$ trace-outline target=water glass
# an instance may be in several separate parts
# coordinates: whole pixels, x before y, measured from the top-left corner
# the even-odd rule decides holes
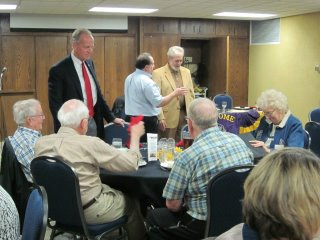
[[[120,138],[113,138],[112,142],[112,146],[114,146],[116,148],[122,148],[122,139]]]
[[[166,138],[162,138],[158,141],[157,150],[157,156],[160,162],[164,162],[165,160],[165,154],[164,154],[166,150],[167,146],[167,142]]]
[[[175,144],[175,140],[173,138],[169,138],[167,141],[166,157],[166,161],[170,161],[174,160]]]

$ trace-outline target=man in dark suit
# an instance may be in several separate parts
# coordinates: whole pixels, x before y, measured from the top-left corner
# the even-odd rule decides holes
[[[54,131],[57,132],[60,127],[60,124],[57,118],[57,112],[65,101],[72,99],[78,99],[83,101],[88,106],[90,113],[89,126],[88,135],[95,135],[104,140],[104,128],[103,117],[108,122],[113,122],[123,126],[125,120],[118,118],[116,118],[110,110],[103,97],[97,80],[92,60],[90,59],[94,48],[94,39],[91,32],[87,29],[76,29],[72,35],[72,51],[70,55],[53,66],[51,68],[49,72],[48,86],[49,96],[49,105],[54,121]]]

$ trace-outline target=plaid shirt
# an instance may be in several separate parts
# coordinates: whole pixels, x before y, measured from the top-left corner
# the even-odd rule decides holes
[[[18,127],[13,136],[9,138],[11,144],[13,148],[18,161],[22,164],[22,169],[28,181],[32,183],[32,176],[30,170],[30,164],[32,160],[34,157],[34,147],[37,140],[41,137],[41,133],[35,130],[28,128],[22,127]]]
[[[195,139],[192,145],[177,156],[166,185],[163,192],[163,197],[167,199],[176,199],[174,200],[184,199],[184,203],[188,208],[188,214],[194,218],[201,220],[206,220],[207,216],[207,210],[206,193],[207,185],[213,175],[226,168],[238,165],[248,164],[252,164],[253,160],[253,154],[243,141],[237,136],[231,133],[220,131],[218,127],[214,127],[205,130]]]

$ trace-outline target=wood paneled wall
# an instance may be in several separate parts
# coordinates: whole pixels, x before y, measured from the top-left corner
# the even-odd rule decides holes
[[[208,63],[208,86],[212,93],[224,91],[228,73],[221,71],[221,65],[226,66],[226,55],[222,53],[220,47],[224,47],[226,37],[240,35],[247,39],[249,23],[235,23],[231,21],[193,20],[188,19],[162,18],[129,17],[128,28],[128,33],[94,33],[95,41],[95,48],[93,59],[100,87],[110,108],[117,96],[123,95],[124,79],[133,71],[136,57],[141,52],[150,52],[154,58],[157,68],[167,63],[167,51],[170,46],[181,44],[181,39],[204,39],[218,43],[218,45],[208,44],[207,49],[202,48],[203,59]],[[0,106],[1,120],[1,137],[13,134],[16,128],[12,114],[12,106],[16,101],[33,97],[40,100],[46,117],[43,128],[43,134],[49,134],[53,132],[53,126],[52,119],[48,104],[48,72],[51,66],[69,54],[71,50],[70,37],[72,32],[10,32],[10,14],[0,14],[0,67],[6,66],[8,69],[3,80],[3,89],[0,93],[1,102]],[[235,49],[235,52],[230,55],[228,59],[248,57],[240,50],[236,48],[243,47],[235,43],[230,45],[230,49]],[[243,65],[246,69],[248,64],[237,66],[239,58],[229,62],[229,66],[234,66],[233,70],[237,75]],[[244,98],[240,101],[246,101],[247,97],[241,93],[237,98]],[[231,85],[231,90],[239,87],[239,83]],[[242,86],[247,86],[245,80]],[[215,37],[221,37],[219,41]]]

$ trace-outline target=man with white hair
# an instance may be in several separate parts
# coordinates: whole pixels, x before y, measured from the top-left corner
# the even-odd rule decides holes
[[[30,164],[34,156],[34,147],[37,141],[41,136],[42,125],[45,118],[39,101],[35,99],[29,99],[16,102],[13,106],[13,113],[14,119],[17,125],[17,129],[12,137],[9,137],[10,142],[15,153],[17,160],[21,163],[22,169],[25,175],[27,180],[31,183],[33,182],[32,177],[30,170]]]
[[[179,96],[175,98],[167,105],[162,107],[162,112],[158,115],[159,125],[159,130],[160,137],[175,138],[177,141],[180,140],[180,135],[181,127],[186,124],[185,119],[189,105],[194,98],[194,93],[193,84],[190,72],[190,70],[182,66],[184,54],[184,49],[178,46],[170,47],[167,53],[168,59],[168,63],[164,66],[153,71],[152,78],[157,83],[160,88],[162,96],[166,96],[173,92],[177,88],[184,87],[189,90],[187,94]]]
[[[147,221],[151,229],[150,234],[150,240],[157,239],[188,239],[192,240],[203,239],[207,216],[207,201],[206,194],[207,184],[214,175],[220,171],[229,167],[247,164],[252,164],[253,158],[253,154],[243,141],[236,135],[226,132],[222,132],[217,125],[217,120],[218,114],[215,105],[212,100],[205,98],[196,98],[190,105],[187,118],[189,131],[194,141],[192,145],[177,156],[165,187],[163,191],[163,197],[166,198],[166,204],[167,208],[160,208],[150,211],[148,216]],[[176,225],[174,231],[165,231]]]
[[[118,172],[133,171],[137,170],[138,166],[138,160],[140,156],[139,147],[139,142],[140,138],[144,133],[144,126],[142,121],[131,127],[131,139],[130,149],[126,152],[120,151],[109,145],[97,137],[93,137],[85,135],[88,128],[89,111],[86,105],[80,100],[73,99],[65,102],[58,112],[58,116],[61,126],[57,133],[40,138],[36,145],[35,150],[37,156],[45,155],[60,156],[71,164],[74,168],[78,175],[79,179],[81,198],[83,205],[84,213],[87,223],[92,224],[106,223],[117,219],[124,215],[128,215],[129,219],[126,227],[130,240],[136,240],[145,239],[145,230],[142,217],[137,203],[134,199],[130,199],[121,192],[110,187],[102,183],[99,176],[100,168],[104,168],[110,171]]]

